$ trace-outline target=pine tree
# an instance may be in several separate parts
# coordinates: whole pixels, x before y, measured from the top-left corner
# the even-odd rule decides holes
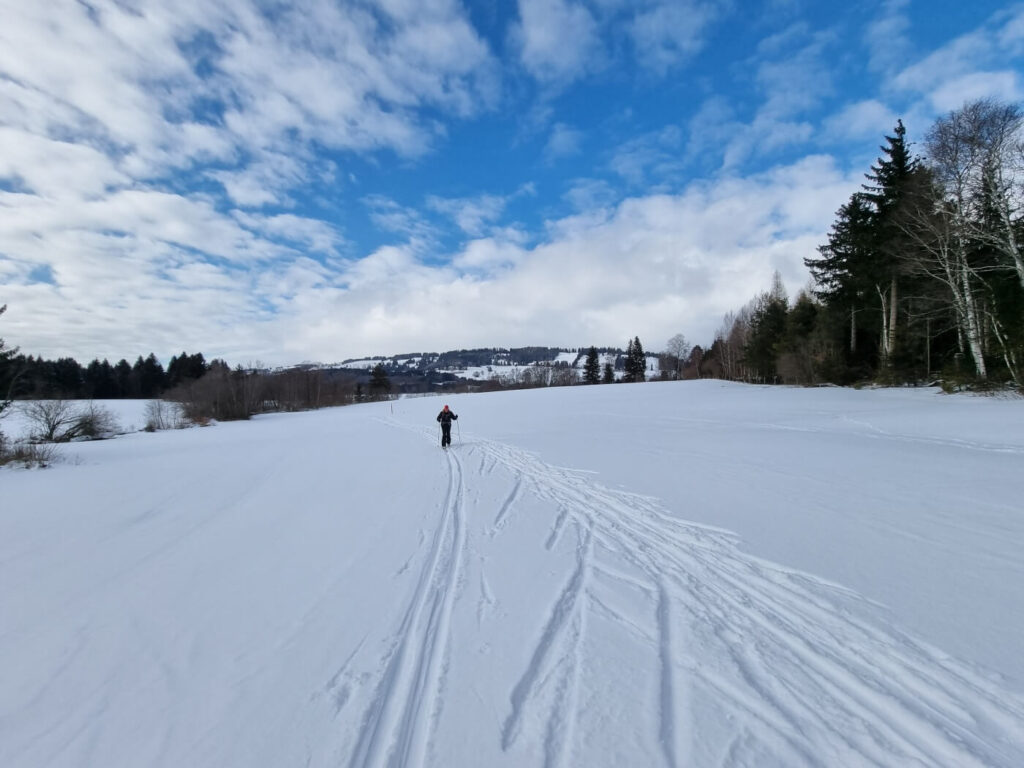
[[[646,357],[641,343],[638,337],[636,337],[628,343],[625,362],[625,374],[624,379],[629,382],[640,382],[645,381],[646,375]]]
[[[634,347],[634,361],[635,381],[642,382],[646,380],[646,371],[647,365],[645,352],[638,337],[635,337],[633,345]]]
[[[153,352],[144,359],[140,356],[133,367],[133,373],[138,389],[138,396],[145,398],[157,397],[163,390],[165,382],[165,371]]]
[[[745,364],[751,369],[758,380],[773,383],[777,380],[776,362],[786,330],[788,303],[780,276],[776,272],[773,282],[773,289],[757,298],[750,320],[750,334],[743,351]]]
[[[0,337],[0,415],[10,406],[14,383],[16,377],[13,369],[12,358],[18,353],[18,347],[12,348],[6,347],[4,339]],[[0,310],[0,316],[7,310],[7,305],[1,305]]]
[[[613,365],[609,362],[605,364],[603,371],[602,383],[607,384],[614,383],[615,379]]]
[[[588,351],[586,361],[584,365],[584,381],[588,384],[595,384],[599,383],[600,377],[600,364],[598,354],[596,347],[591,346]]]
[[[383,363],[379,363],[371,370],[371,377],[369,386],[373,399],[385,399],[391,394],[391,385],[386,368]]]
[[[857,351],[858,313],[869,303],[873,289],[871,279],[874,239],[874,221],[872,208],[863,193],[855,193],[838,211],[826,244],[818,247],[820,258],[804,260],[816,283],[815,295],[829,306],[849,314],[849,351],[851,355]]]
[[[900,283],[904,270],[900,259],[908,248],[906,237],[902,233],[900,218],[906,197],[919,164],[910,154],[902,121],[898,120],[893,135],[885,137],[887,144],[880,147],[883,153],[866,177],[870,183],[863,185],[864,196],[874,209],[873,233],[874,237],[874,257],[870,272],[879,301],[881,326],[880,351],[883,365],[890,366],[895,352],[900,301]]]

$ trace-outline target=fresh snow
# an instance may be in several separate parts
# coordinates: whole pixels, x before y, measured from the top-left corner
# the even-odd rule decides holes
[[[538,390],[408,399],[60,447],[63,462],[47,470],[0,470],[0,765],[7,766],[841,766],[1024,766],[1024,533],[1020,472],[1024,449],[1024,402],[913,390],[789,389],[704,381]],[[459,414],[452,450],[440,450],[434,418],[445,401]]]

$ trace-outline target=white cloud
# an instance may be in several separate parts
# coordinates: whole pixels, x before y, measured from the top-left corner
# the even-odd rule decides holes
[[[985,98],[992,98],[1008,102],[1016,102],[1024,98],[1024,90],[1021,86],[1020,77],[1017,72],[1010,70],[995,72],[974,72],[954,78],[934,88],[929,97],[935,109],[942,112],[950,111],[959,108],[969,101]]]
[[[546,161],[550,163],[556,161],[561,158],[571,156],[579,153],[584,136],[582,132],[563,123],[556,123],[553,127],[543,152]]]
[[[1,216],[0,241],[19,243],[36,263],[52,265],[56,285],[16,284],[5,300],[18,310],[5,317],[5,339],[16,345],[29,337],[35,354],[80,357],[178,353],[184,347],[238,362],[253,360],[286,363],[301,359],[336,360],[361,354],[487,345],[624,343],[624,336],[638,335],[653,346],[682,329],[689,338],[708,344],[722,316],[768,286],[773,269],[780,269],[792,292],[807,281],[802,261],[820,243],[836,209],[861,180],[841,173],[828,157],[814,157],[755,176],[694,183],[677,195],[652,195],[627,199],[615,207],[549,222],[547,241],[530,247],[519,230],[499,230],[467,243],[446,265],[426,256],[413,215],[407,243],[382,247],[361,259],[316,261],[260,237],[333,245],[336,234],[298,217],[221,216],[202,204],[141,192],[99,207],[65,206],[47,221],[23,222],[12,231],[11,217]],[[399,219],[408,212],[387,199],[368,202]],[[121,221],[122,231],[100,234],[87,223]],[[252,259],[269,255],[258,271],[248,269]],[[199,247],[225,256],[215,260],[196,253]],[[0,192],[0,207],[16,195]]]
[[[364,198],[363,202],[370,212],[371,219],[379,229],[399,234],[421,243],[434,240],[437,235],[436,227],[425,219],[418,211],[413,208],[404,207],[395,201],[382,195],[371,195]]]
[[[298,244],[315,253],[334,255],[342,241],[340,234],[331,226],[324,221],[288,214],[283,214],[268,216],[246,214],[241,212],[235,212],[235,218],[247,229],[275,239],[279,239]]]
[[[682,328],[688,337],[709,344],[723,314],[740,306],[770,284],[772,270],[779,269],[793,294],[807,282],[802,259],[815,253],[839,205],[859,183],[859,174],[845,176],[828,157],[813,157],[792,165],[779,167],[751,179],[730,179],[693,185],[681,194],[631,198],[603,216],[576,216],[550,223],[551,239],[531,249],[496,237],[473,240],[448,266],[428,267],[418,260],[415,248],[386,248],[351,268],[358,276],[345,291],[324,291],[295,302],[296,314],[314,324],[319,312],[328,312],[345,332],[328,339],[321,330],[307,334],[305,321],[295,323],[303,348],[317,350],[313,357],[332,359],[344,348],[353,354],[484,345],[561,344],[624,344],[626,336],[636,335],[655,346]],[[342,346],[345,335],[359,339]]]
[[[495,195],[482,195],[475,198],[443,198],[433,195],[427,197],[427,207],[451,217],[460,229],[468,235],[475,237],[483,235],[501,216],[506,204],[506,198]]]
[[[790,30],[785,40],[763,41],[762,50],[777,55],[760,61],[755,78],[766,99],[758,112],[761,117],[775,121],[787,119],[818,106],[823,98],[833,92],[831,68],[826,63],[825,55],[834,39],[830,33],[820,33],[813,35],[794,52],[790,46],[804,37],[804,30],[798,27]]]
[[[847,105],[840,112],[824,120],[824,134],[830,141],[841,138],[856,139],[881,136],[883,132],[895,125],[898,116],[886,105],[875,99],[870,99]]]
[[[549,84],[564,85],[591,71],[598,65],[603,54],[598,25],[584,4],[567,0],[519,0],[519,23],[511,30],[511,37],[518,50],[523,67],[538,80]]]
[[[629,26],[639,62],[661,74],[698,53],[704,46],[703,33],[716,15],[715,5],[693,2],[668,0],[668,2],[659,2],[638,11]]]
[[[1008,67],[1009,61],[1024,54],[1024,6],[996,13],[979,27],[956,38],[924,58],[900,71],[892,83],[898,90],[925,95],[935,110],[944,111],[957,108],[968,100],[985,97],[1014,101],[1021,99],[1022,91],[1018,72]]]
[[[879,17],[868,25],[863,39],[869,51],[869,67],[872,71],[888,74],[896,70],[901,63],[905,61],[910,51],[910,44],[907,38],[907,33],[910,28],[910,21],[906,12],[910,4],[910,0],[883,0]]]
[[[645,185],[652,176],[663,182],[680,171],[682,165],[679,156],[682,145],[682,134],[678,127],[671,125],[660,130],[639,136],[626,142],[615,150],[609,166],[612,171],[633,186]]]
[[[578,211],[583,211],[595,209],[602,209],[611,205],[619,198],[619,193],[607,181],[599,179],[577,179],[572,182],[568,191],[563,195],[564,199]]]
[[[986,59],[990,42],[982,31],[975,31],[960,37],[916,63],[903,69],[894,80],[894,84],[898,89],[926,92],[953,78],[970,71],[976,62]]]
[[[85,144],[54,140],[17,129],[0,126],[0,179],[6,178],[15,180],[27,191],[49,197],[71,197],[94,198],[103,194],[109,189],[127,185],[131,179],[119,170],[107,155]]]
[[[455,1],[441,0],[421,4],[410,14],[385,3],[378,14],[324,0],[310,0],[299,9],[275,8],[273,25],[253,0],[215,7],[199,0],[180,0],[172,10],[159,0],[141,0],[130,9],[113,2],[80,3],[70,0],[47,3],[15,3],[5,8],[0,42],[0,122],[42,137],[87,145],[103,151],[134,179],[150,179],[200,163],[232,164],[247,156],[270,172],[281,169],[269,159],[276,155],[298,156],[309,143],[357,151],[390,149],[407,156],[424,152],[438,134],[437,122],[424,119],[419,110],[428,107],[468,117],[495,103],[499,90],[496,62]],[[280,188],[296,181],[292,169],[261,194],[246,177],[248,159],[240,167],[217,169],[240,201],[256,205],[280,199]]]
[[[291,156],[276,152],[264,152],[259,154],[259,160],[236,170],[210,170],[207,175],[220,183],[224,188],[229,197],[235,204],[245,207],[259,207],[271,204],[284,205],[289,204],[289,191],[307,180],[307,164],[302,162],[301,153]]]

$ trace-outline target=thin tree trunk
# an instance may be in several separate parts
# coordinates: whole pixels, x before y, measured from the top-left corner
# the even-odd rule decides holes
[[[976,372],[979,378],[984,380],[988,377],[984,358],[982,340],[982,330],[979,322],[977,306],[970,280],[970,274],[966,261],[962,259],[960,269],[961,285],[964,302],[967,342],[974,360]]]
[[[1014,381],[1020,383],[1020,378],[1018,374],[1018,367],[1016,355],[1008,343],[1001,331],[1001,325],[998,320],[994,315],[990,315],[990,321],[994,335],[999,343],[1003,353],[1004,362]]]
[[[852,356],[856,351],[856,308],[851,307],[850,316],[850,352]]]
[[[876,290],[880,298],[882,327],[880,338],[880,344],[881,362],[883,367],[887,367],[889,363],[890,350],[889,345],[889,330],[888,326],[889,318],[889,312],[886,295],[879,285],[876,284]]]
[[[897,277],[894,273],[891,280],[890,299],[890,315],[888,325],[888,333],[887,348],[890,358],[895,352],[896,334],[898,314],[898,286]]]
[[[1008,207],[1008,202],[1004,199],[998,207],[1005,240],[1005,249],[1011,257],[1013,261],[1020,285],[1024,289],[1024,256],[1016,239],[1014,231],[1014,224],[1011,219]]]
[[[930,360],[931,356],[931,334],[930,330],[931,324],[930,318],[926,318],[926,323],[926,378],[930,379],[931,373],[931,364]]]

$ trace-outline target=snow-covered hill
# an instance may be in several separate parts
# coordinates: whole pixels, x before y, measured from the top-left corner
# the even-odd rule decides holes
[[[447,401],[460,416],[452,451],[437,447],[434,398],[411,399],[61,447],[68,461],[47,471],[0,471],[0,766],[343,766],[1024,765],[1024,531],[1019,478],[1024,449],[1022,401],[940,395],[932,390],[804,390],[696,382],[520,391],[463,396]]]
[[[520,349],[488,349],[453,351],[440,354],[422,354],[387,357],[352,359],[328,366],[346,370],[368,371],[381,363],[393,375],[414,372],[433,372],[452,375],[458,378],[479,381],[498,381],[506,385],[522,383],[526,378],[549,385],[559,369],[571,369],[573,375],[569,380],[583,381],[586,350],[572,351],[546,347],[529,347]],[[614,375],[618,381],[624,376],[621,364],[624,351],[619,350],[598,354],[602,373],[605,365],[620,365]],[[646,378],[654,380],[661,375],[659,355],[647,354],[646,359]]]

